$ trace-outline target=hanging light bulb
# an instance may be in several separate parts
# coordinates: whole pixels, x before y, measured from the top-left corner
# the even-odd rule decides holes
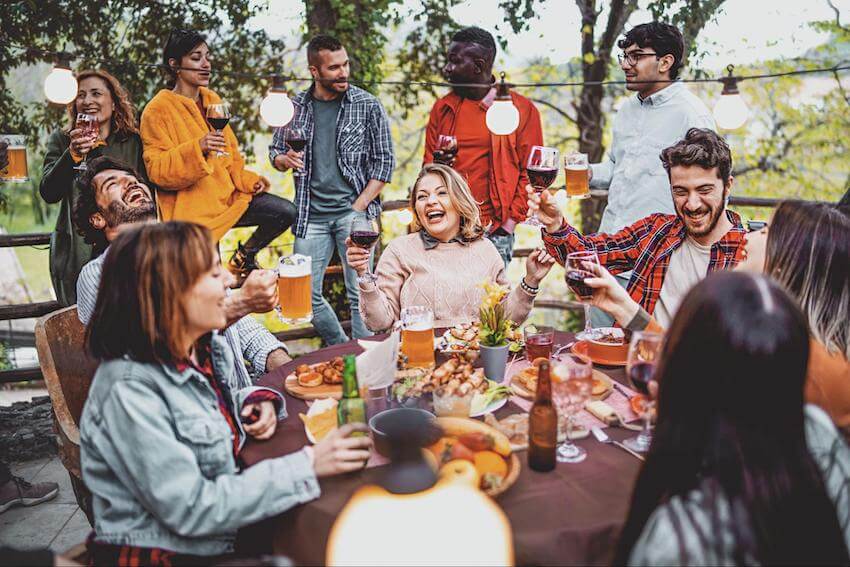
[[[519,113],[512,101],[510,94],[510,89],[511,85],[505,82],[505,72],[500,73],[501,80],[497,87],[497,92],[495,100],[486,113],[486,125],[491,132],[496,135],[508,135],[514,132],[519,124]]]
[[[749,112],[747,105],[741,96],[737,84],[738,79],[733,75],[734,65],[727,66],[728,76],[720,79],[723,84],[723,89],[720,97],[714,107],[713,112],[717,124],[721,129],[728,130],[735,130],[743,126],[747,120]]]
[[[410,209],[406,208],[400,210],[398,214],[398,218],[400,222],[404,225],[408,225],[412,223],[413,219],[413,214]]]
[[[44,91],[45,95],[49,101],[58,104],[67,104],[74,100],[77,94],[78,86],[77,81],[71,70],[71,55],[67,53],[59,53],[57,62],[51,72],[46,78],[44,84]]]
[[[273,127],[282,127],[288,124],[292,119],[294,115],[294,105],[288,96],[284,86],[283,78],[277,74],[272,77],[273,83],[266,96],[261,103],[260,108],[260,114],[262,119],[269,125]]]

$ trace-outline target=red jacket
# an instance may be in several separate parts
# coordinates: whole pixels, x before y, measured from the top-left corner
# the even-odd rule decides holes
[[[484,223],[491,222],[489,230],[493,231],[500,227],[512,233],[516,223],[524,221],[527,215],[527,201],[525,187],[528,182],[525,168],[531,148],[536,145],[543,145],[542,127],[539,112],[530,100],[514,92],[510,92],[513,102],[521,115],[518,129],[508,136],[491,135],[491,162],[489,190],[491,201],[498,217],[491,219],[482,219]],[[424,163],[433,162],[433,152],[440,134],[454,134],[456,116],[463,99],[452,91],[448,94],[436,101],[431,111],[426,131]],[[479,102],[483,109],[489,108],[495,98],[495,87]]]

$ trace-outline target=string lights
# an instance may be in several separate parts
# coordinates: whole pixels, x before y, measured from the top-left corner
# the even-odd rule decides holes
[[[272,86],[269,90],[267,95],[260,104],[260,113],[261,117],[269,126],[276,127],[282,127],[288,124],[292,119],[294,115],[294,106],[292,102],[289,98],[285,88],[283,78],[279,75],[272,76]]]
[[[493,103],[488,109],[485,117],[486,125],[491,132],[496,135],[508,135],[514,132],[518,126],[520,117],[518,110],[513,103],[510,93],[511,85],[505,82],[505,72],[500,73],[501,80],[496,89],[496,97]]]
[[[734,65],[727,65],[728,76],[720,79],[723,84],[723,89],[721,95],[714,107],[713,112],[717,124],[721,129],[728,130],[736,130],[742,127],[746,122],[749,114],[749,110],[738,89],[738,79],[733,75]]]
[[[76,78],[71,70],[71,63],[72,55],[68,53],[58,53],[56,56],[56,62],[52,71],[46,78],[44,84],[44,93],[48,100],[57,104],[67,104],[76,98],[77,94],[78,86]]]

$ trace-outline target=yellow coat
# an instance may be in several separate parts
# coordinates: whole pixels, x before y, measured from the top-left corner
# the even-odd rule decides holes
[[[149,179],[157,186],[157,200],[161,219],[192,221],[209,227],[216,242],[239,220],[248,207],[254,192],[253,186],[260,179],[259,175],[244,168],[244,160],[239,151],[237,140],[229,124],[224,131],[229,156],[217,157],[213,151],[204,157],[198,141],[211,130],[193,99],[162,89],[147,105],[141,117],[141,135],[144,146],[143,156]],[[222,100],[212,91],[202,87],[200,93],[205,108]]]

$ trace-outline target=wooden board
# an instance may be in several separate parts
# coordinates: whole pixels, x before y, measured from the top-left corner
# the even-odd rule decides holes
[[[295,373],[293,372],[286,377],[284,384],[284,388],[286,392],[294,397],[305,400],[314,400],[324,398],[333,398],[339,400],[342,396],[342,385],[338,384],[334,385],[324,384],[314,387],[305,387],[300,385],[297,380]]]
[[[592,396],[592,400],[602,400],[608,397],[613,390],[612,379],[598,369],[592,369],[592,377],[595,379],[606,383],[608,387],[605,392],[597,396]],[[518,381],[514,381],[515,374],[511,377],[510,386],[515,394],[526,399],[533,400],[534,398],[534,392],[532,392],[526,388]]]

